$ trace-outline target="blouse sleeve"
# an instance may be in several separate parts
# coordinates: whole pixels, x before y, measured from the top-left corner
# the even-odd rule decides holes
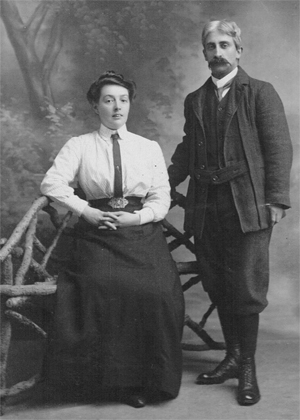
[[[144,224],[152,221],[157,222],[163,219],[168,212],[171,200],[170,197],[170,187],[168,179],[168,175],[166,166],[162,151],[157,142],[151,142],[152,151],[151,155],[152,159],[152,183],[147,195],[142,209],[134,213],[140,214],[140,223]]]
[[[52,200],[74,212],[76,215],[80,216],[88,203],[87,201],[80,198],[74,194],[74,189],[70,185],[75,181],[81,161],[81,151],[80,142],[78,137],[73,137],[63,147],[58,154],[51,168],[47,172],[41,184],[40,190],[42,194],[47,196],[52,199]]]

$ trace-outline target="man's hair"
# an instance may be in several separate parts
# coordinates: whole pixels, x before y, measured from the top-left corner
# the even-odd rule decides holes
[[[136,91],[136,86],[134,82],[130,80],[125,80],[123,74],[118,74],[110,70],[102,74],[97,80],[93,82],[89,89],[87,93],[87,98],[90,104],[97,104],[99,101],[101,95],[101,91],[104,85],[116,85],[121,86],[127,89],[128,91],[130,102],[134,99]]]
[[[225,20],[214,20],[216,21],[211,21],[206,24],[202,32],[202,43],[204,48],[205,46],[205,41],[210,32],[219,31],[233,38],[236,48],[239,49],[242,47],[241,33],[241,29],[238,27],[236,23],[232,21],[232,22]]]

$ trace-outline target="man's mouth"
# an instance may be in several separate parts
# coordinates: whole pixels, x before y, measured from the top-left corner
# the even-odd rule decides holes
[[[219,64],[228,64],[230,63],[226,60],[222,58],[218,59],[219,58],[214,58],[216,59],[212,59],[210,62],[210,65]]]

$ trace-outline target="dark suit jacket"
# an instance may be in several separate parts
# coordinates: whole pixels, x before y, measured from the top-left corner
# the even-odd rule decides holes
[[[289,181],[292,158],[292,147],[287,123],[282,103],[277,93],[271,84],[251,78],[239,67],[238,72],[228,94],[224,135],[224,158],[226,167],[236,164],[240,158],[235,152],[233,138],[238,138],[242,145],[248,166],[249,172],[230,181],[233,196],[243,232],[255,231],[267,228],[270,224],[270,217],[266,204],[278,204],[286,208],[290,208],[289,191]],[[206,141],[202,116],[205,99],[211,78],[204,85],[194,92],[190,93],[185,100],[185,135],[182,142],[176,148],[169,171],[170,182],[172,189],[190,176],[185,215],[185,230],[192,231],[195,235],[200,236],[203,228],[207,188],[206,184],[197,184],[196,175],[200,167],[206,159]]]

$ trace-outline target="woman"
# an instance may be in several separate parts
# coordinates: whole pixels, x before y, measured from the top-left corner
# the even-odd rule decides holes
[[[76,383],[81,390],[86,389],[97,397],[109,396],[135,407],[143,407],[147,402],[177,397],[181,383],[182,359],[180,343],[182,334],[184,311],[184,303],[180,282],[159,222],[167,214],[170,203],[168,177],[162,152],[157,143],[127,131],[126,125],[131,103],[135,94],[135,84],[124,79],[122,75],[108,71],[90,86],[87,97],[100,120],[100,130],[70,139],[59,153],[41,185],[41,192],[79,216],[79,221],[75,227],[76,237],[72,261],[65,272],[59,276],[55,322],[55,333],[52,340],[51,358],[61,381],[64,376],[70,382]],[[71,185],[76,178],[85,195],[85,199],[75,195]]]

